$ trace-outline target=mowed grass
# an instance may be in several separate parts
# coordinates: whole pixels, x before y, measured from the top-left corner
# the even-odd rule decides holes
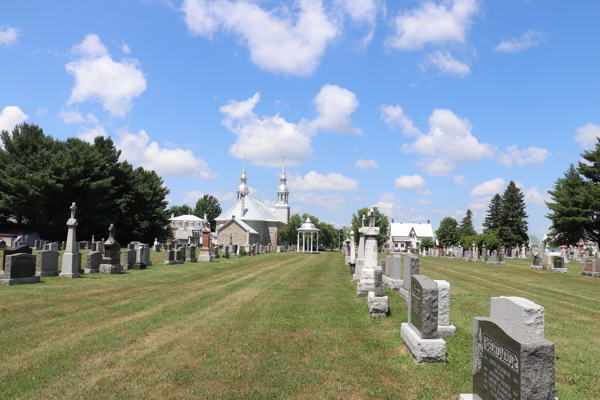
[[[568,275],[530,269],[530,262],[508,260],[508,266],[499,266],[436,258],[421,258],[421,274],[452,282],[452,321],[457,327],[457,337],[448,339],[448,365],[415,365],[399,337],[399,323],[407,321],[407,307],[396,292],[388,292],[391,313],[386,320],[369,320],[365,298],[357,299],[341,253],[324,252],[319,255],[276,253],[204,263],[162,266],[166,253],[151,253],[155,265],[145,270],[109,276],[96,273],[72,280],[58,277],[42,278],[42,284],[0,287],[0,394],[2,398],[32,399],[179,399],[196,398],[219,399],[351,399],[374,398],[405,399],[457,399],[460,393],[471,393],[471,317],[489,315],[490,296],[523,296],[545,307],[545,337],[557,344],[557,395],[562,399],[598,399],[600,391],[600,278],[580,278],[581,264],[570,262]]]

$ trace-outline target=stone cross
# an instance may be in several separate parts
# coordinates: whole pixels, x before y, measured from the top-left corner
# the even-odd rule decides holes
[[[110,237],[114,237],[114,233],[115,229],[113,224],[110,224],[109,229],[109,235]]]
[[[375,207],[374,207],[370,209],[368,213],[369,219],[369,227],[375,227],[376,209]]]
[[[76,208],[76,204],[77,203],[73,202],[71,208],[70,206],[71,212],[71,218],[74,219],[75,219],[75,214],[77,207]]]
[[[363,215],[362,218],[362,227],[364,227],[365,215]]]

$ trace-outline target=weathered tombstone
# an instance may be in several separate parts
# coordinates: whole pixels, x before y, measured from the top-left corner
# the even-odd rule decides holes
[[[214,249],[214,258],[220,258],[219,251],[219,250],[218,246],[215,246]],[[262,252],[262,244],[261,246],[261,254]]]
[[[545,269],[550,269],[552,266],[552,257],[549,255],[544,255],[542,258],[542,267]]]
[[[37,257],[37,263],[36,268],[37,270],[36,275],[41,277],[50,276],[57,276],[59,273],[58,266],[59,256],[59,252],[46,250],[41,250]]]
[[[585,263],[584,269],[581,273],[582,276],[600,277],[600,267],[598,266],[597,259],[587,259]]]
[[[375,291],[368,291],[368,309],[370,318],[386,318],[388,311],[388,298],[389,297],[385,296],[383,283],[382,279],[383,275],[383,270],[381,265],[375,268]],[[381,259],[381,264],[385,264],[385,261]]]
[[[203,236],[203,240],[202,247],[200,250],[200,254],[198,258],[200,262],[212,262],[213,257],[211,253],[211,233],[210,229],[207,225],[202,231]]]
[[[103,253],[101,252],[91,252],[87,254],[87,268],[83,270],[86,273],[99,273],[99,269],[102,262],[103,257]]]
[[[369,227],[365,229],[364,233],[365,239],[365,262],[361,274],[360,280],[357,285],[356,297],[367,297],[369,292],[376,290],[375,283],[375,269],[377,266],[377,248],[378,250],[377,240],[380,231],[379,227],[375,227],[375,208],[371,208],[368,213],[370,218]]]
[[[104,243],[101,241],[97,241],[99,242],[95,242],[95,251],[99,252],[103,252],[104,250]]]
[[[176,264],[183,264],[184,262],[183,251],[180,247],[179,249],[175,250],[175,258]]]
[[[555,344],[542,337],[529,327],[517,321],[499,318],[473,317],[472,344],[472,367],[473,395],[460,395],[461,400],[473,399],[490,400],[555,400]]]
[[[229,245],[228,245],[224,247],[224,253],[223,257],[225,258],[229,258]]]
[[[186,258],[186,262],[195,263],[197,262],[196,253],[196,246],[193,245],[189,247],[188,257]]]
[[[408,303],[410,290],[411,281],[410,277],[413,275],[416,275],[420,273],[420,262],[419,258],[412,256],[414,255],[408,255],[404,256],[404,273],[403,284],[400,288],[400,295],[403,300]]]
[[[41,250],[42,248],[42,241],[40,240],[35,240],[35,249],[37,250]]]
[[[408,323],[402,323],[400,332],[403,340],[413,357],[416,363],[441,363],[446,362],[446,342],[438,336],[438,288],[436,283],[425,275],[412,275],[410,278],[410,292],[408,306]]]
[[[384,276],[383,279],[385,285],[387,285],[390,290],[399,290],[403,282],[401,272],[401,256],[397,255],[390,255],[386,264],[386,268],[388,271],[389,276]]]
[[[115,236],[115,229],[113,224],[110,224],[109,229],[109,237],[104,243],[104,256],[99,267],[99,272],[105,274],[120,274],[122,270],[122,266],[120,264],[120,244],[116,241]]]
[[[40,283],[40,277],[36,275],[36,256],[29,253],[14,253],[12,254],[5,254],[3,268],[0,272],[0,285],[12,285],[34,283]]]
[[[520,322],[531,328],[542,337],[544,337],[544,307],[537,304],[525,298],[510,296],[491,297],[490,317],[508,319]]]
[[[133,264],[132,268],[138,270],[146,269],[147,267],[144,259],[145,257],[144,251],[144,247],[139,247],[135,249],[136,257],[136,262]]]
[[[438,292],[438,336],[442,338],[455,337],[456,335],[456,327],[451,324],[451,286],[449,282],[444,280],[434,280],[437,286]]]
[[[127,248],[128,249],[123,252],[124,253],[123,258],[123,264],[122,266],[124,270],[134,269],[133,268],[133,267],[136,262],[136,252],[134,248],[134,244],[128,244]]]
[[[564,269],[564,258],[562,257],[556,257],[554,260],[554,269]]]
[[[364,217],[363,219],[363,227],[359,231],[359,242],[358,251],[355,263],[355,267],[353,275],[353,281],[359,281],[361,276],[364,265],[365,249],[365,240],[364,233],[367,228],[364,227]]]
[[[167,250],[167,258],[164,262],[164,265],[172,265],[177,263],[175,259],[175,251],[173,250]]]
[[[81,255],[78,250],[76,244],[76,228],[78,224],[77,220],[75,219],[76,203],[73,202],[71,208],[71,217],[67,222],[68,230],[68,234],[65,251],[63,255],[62,269],[59,276],[70,278],[80,278],[80,267],[81,263],[80,259]]]
[[[498,263],[501,264],[505,264],[504,258],[504,254],[505,253],[502,252],[498,253]]]

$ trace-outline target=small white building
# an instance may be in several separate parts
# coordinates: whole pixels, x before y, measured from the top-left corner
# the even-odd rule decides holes
[[[176,240],[187,241],[190,236],[197,236],[201,238],[201,230],[205,227],[206,220],[198,217],[194,215],[182,215],[176,217],[172,216],[169,220],[171,223],[171,228],[173,232],[173,236]],[[200,238],[200,244],[202,241]]]
[[[418,248],[422,240],[426,238],[433,240],[433,231],[430,219],[425,223],[405,223],[401,222],[395,223],[393,219],[388,230],[388,245],[391,251],[407,251],[410,249]]]

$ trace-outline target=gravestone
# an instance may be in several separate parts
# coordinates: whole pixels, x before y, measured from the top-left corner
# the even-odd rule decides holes
[[[28,246],[24,246],[10,250],[3,250],[2,253],[2,257],[1,259],[2,263],[0,266],[3,271],[6,261],[6,257],[10,255],[19,254],[32,254],[32,249]]]
[[[214,248],[214,258],[220,258],[219,251],[219,249],[216,245]],[[262,251],[262,247],[261,245],[261,249]]]
[[[531,328],[542,337],[544,337],[544,307],[537,304],[525,298],[510,296],[491,297],[490,317],[495,318],[509,319],[515,321],[520,322]]]
[[[388,272],[388,276],[383,277],[384,284],[387,285],[390,290],[399,290],[403,283],[401,272],[401,256],[397,255],[390,255],[386,264],[386,268]]]
[[[202,247],[200,250],[200,254],[198,258],[200,262],[212,262],[213,258],[211,251],[211,232],[207,225],[202,231],[203,239]]]
[[[41,250],[42,248],[42,241],[40,240],[35,240],[35,249],[37,250]]]
[[[58,276],[59,272],[58,267],[59,256],[59,252],[55,251],[41,250],[37,257],[37,261],[36,270],[37,268],[36,276],[44,277],[47,276]]]
[[[184,262],[183,250],[180,248],[176,250],[175,251],[175,263],[178,264],[183,264]]]
[[[229,258],[229,245],[226,245],[224,248],[224,253],[223,257],[225,258]]]
[[[196,246],[192,245],[193,246],[190,246],[188,253],[188,257],[186,258],[186,262],[195,263],[197,262],[196,253]]]
[[[598,266],[597,259],[587,259],[584,265],[584,269],[581,273],[582,276],[600,277],[600,267]]]
[[[83,271],[86,273],[99,273],[100,264],[102,263],[103,256],[103,252],[90,252],[87,256],[87,268]]]
[[[537,334],[533,329],[517,321],[507,319],[487,317],[473,317],[472,344],[472,373],[473,395],[460,395],[461,400],[471,399],[492,400],[555,400],[555,345]]]
[[[498,253],[498,264],[500,264],[504,265],[505,263],[504,259],[504,255],[503,252],[499,252],[501,253]]]
[[[456,335],[456,327],[451,324],[451,286],[449,282],[444,280],[434,280],[437,286],[438,292],[438,320],[437,335],[442,338],[455,337]]]
[[[380,228],[375,226],[375,208],[372,208],[367,212],[370,219],[369,223],[369,227],[364,230],[365,239],[365,247],[364,266],[361,272],[360,280],[357,285],[356,297],[367,297],[370,291],[376,291],[376,274],[375,270],[377,266],[377,254],[378,246],[377,242],[380,231]]]
[[[123,264],[122,266],[124,270],[134,269],[133,268],[133,267],[136,262],[136,252],[134,248],[134,244],[128,244],[127,248],[128,249],[123,252],[124,253],[123,258]]]
[[[359,281],[361,276],[364,265],[365,249],[365,240],[364,233],[367,228],[364,227],[364,217],[363,220],[363,225],[361,229],[359,229],[359,243],[357,255],[355,262],[355,267],[353,275],[353,281]]]
[[[142,247],[138,247],[135,251],[136,256],[135,254],[136,261],[133,265],[132,268],[136,270],[140,270],[148,268],[145,262],[145,250],[147,250],[147,248]]]
[[[425,275],[412,275],[410,278],[410,293],[408,305],[408,323],[402,323],[400,333],[403,340],[413,357],[413,360],[417,363],[442,363],[446,362],[446,342],[438,336],[438,288],[436,283]]]
[[[68,234],[65,251],[62,258],[63,259],[61,272],[59,276],[70,278],[79,278],[80,276],[81,256],[76,245],[77,244],[76,237],[76,228],[78,224],[77,220],[75,219],[76,207],[76,203],[73,202],[71,208],[71,217],[67,222],[68,230]]]
[[[115,236],[115,228],[113,224],[110,224],[109,229],[109,237],[104,243],[104,255],[101,261],[99,268],[99,272],[105,274],[120,274],[122,270],[122,266],[120,264],[120,254],[121,256],[120,248],[120,244],[116,241]]]
[[[175,255],[175,251],[173,250],[167,250],[167,257],[164,262],[164,265],[172,265],[176,264]]]
[[[95,242],[95,251],[98,252],[103,252],[104,250],[104,243],[101,241],[97,241],[99,242]],[[92,248],[94,248],[93,245]]]
[[[404,256],[404,271],[403,284],[400,288],[400,295],[403,300],[408,303],[410,290],[411,280],[411,275],[418,275],[420,272],[420,262],[419,258],[409,254],[409,255]]]
[[[380,265],[375,267],[375,290],[368,293],[368,302],[367,300],[369,314],[370,318],[386,318],[388,311],[388,297],[384,294],[383,275],[383,266],[385,265],[385,261],[381,259]]]
[[[36,283],[40,283],[40,277],[36,275],[36,256],[28,253],[12,253],[14,254],[5,255],[3,268],[0,272],[0,285],[8,285],[6,286],[21,284]]]
[[[562,257],[556,257],[554,261],[554,269],[557,270],[564,269],[564,258]]]

